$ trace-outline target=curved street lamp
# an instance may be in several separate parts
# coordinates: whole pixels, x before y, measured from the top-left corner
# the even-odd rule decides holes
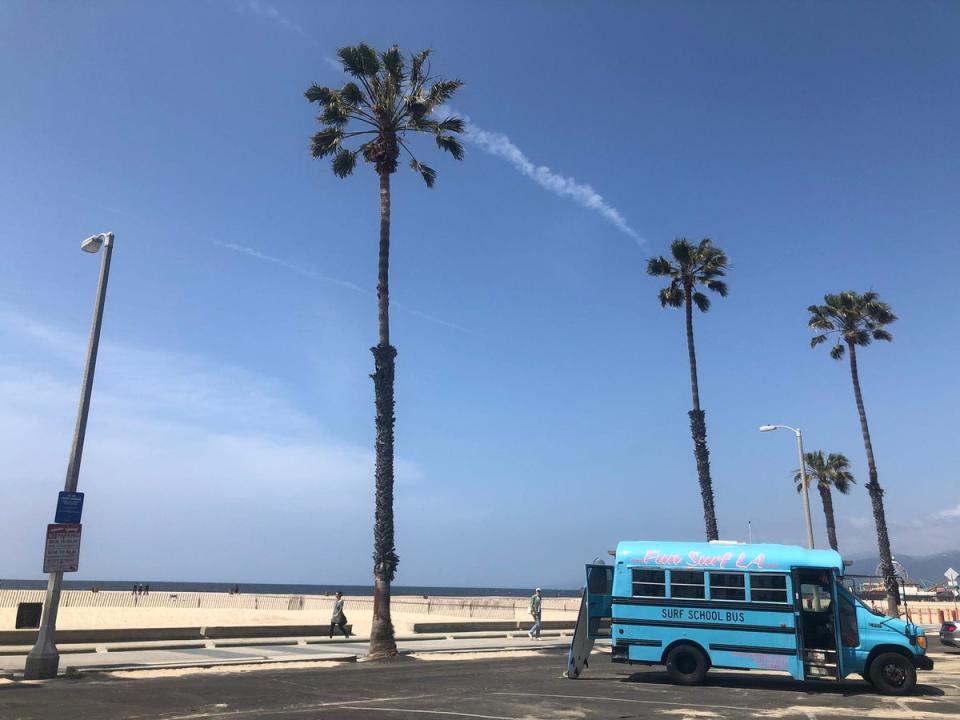
[[[807,475],[805,469],[806,464],[805,461],[801,429],[783,425],[762,425],[758,428],[760,432],[768,432],[780,429],[784,429],[792,431],[796,435],[799,456],[802,492],[807,539],[807,545],[809,549],[814,549],[814,541],[809,500]]]

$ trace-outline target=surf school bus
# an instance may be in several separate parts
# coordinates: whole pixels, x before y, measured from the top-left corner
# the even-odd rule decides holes
[[[668,676],[677,683],[689,685],[700,683],[710,667],[786,671],[799,680],[838,680],[857,673],[883,694],[906,694],[916,685],[916,669],[932,670],[934,664],[926,655],[926,635],[917,625],[875,613],[842,586],[843,562],[838,552],[772,544],[638,542],[620,542],[615,555],[615,565],[587,565],[587,583],[568,662],[567,677],[576,678],[585,670],[595,638],[610,638],[613,662],[665,665]]]

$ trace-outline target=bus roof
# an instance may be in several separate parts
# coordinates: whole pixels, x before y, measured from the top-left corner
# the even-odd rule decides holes
[[[831,568],[843,574],[843,561],[838,552],[831,550],[813,550],[791,545],[763,544],[654,541],[621,541],[617,546],[616,561],[627,565],[663,568],[702,569],[761,572],[787,572],[794,567]]]

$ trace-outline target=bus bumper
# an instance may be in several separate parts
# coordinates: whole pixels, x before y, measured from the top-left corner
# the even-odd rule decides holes
[[[914,657],[914,663],[917,668],[923,670],[933,670],[934,666],[934,662],[929,656],[925,655],[918,655]]]

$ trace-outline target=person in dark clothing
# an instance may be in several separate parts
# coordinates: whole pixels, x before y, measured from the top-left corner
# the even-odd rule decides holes
[[[332,639],[334,632],[334,628],[338,627],[345,637],[349,639],[350,635],[346,628],[347,619],[343,609],[344,602],[342,598],[342,594],[338,591],[335,596],[335,602],[330,623],[330,630],[329,637]]]

